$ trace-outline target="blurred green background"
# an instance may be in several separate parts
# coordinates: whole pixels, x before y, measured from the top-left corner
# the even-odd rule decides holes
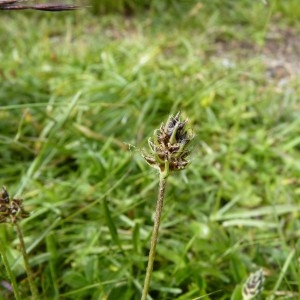
[[[299,75],[300,65],[299,0],[277,1],[170,1],[95,1],[86,4],[90,6],[74,12],[56,13],[24,11],[0,11],[0,184],[5,185],[10,193],[23,198],[25,207],[32,216],[21,222],[31,263],[41,299],[140,299],[150,241],[157,190],[158,176],[141,158],[141,149],[147,149],[147,138],[171,115],[180,111],[187,118],[196,138],[189,168],[169,178],[151,289],[151,299],[241,299],[241,287],[250,272],[262,268],[265,275],[263,299],[298,299],[300,286],[299,259],[300,129]],[[24,300],[31,298],[14,228],[6,224],[0,224],[0,236]],[[9,281],[4,268],[0,265],[1,299],[14,299],[12,292],[4,285]]]

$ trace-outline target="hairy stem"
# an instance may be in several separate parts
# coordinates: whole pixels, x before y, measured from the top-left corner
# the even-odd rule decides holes
[[[21,299],[18,288],[15,278],[15,277],[11,269],[8,261],[6,255],[4,247],[2,241],[0,241],[0,253],[2,257],[2,260],[7,272],[9,278],[11,282],[14,294],[16,300],[21,300]]]
[[[161,216],[163,206],[165,191],[166,183],[166,179],[167,177],[165,173],[161,173],[160,175],[159,188],[158,197],[156,205],[155,218],[154,224],[151,241],[150,250],[148,258],[148,262],[146,274],[142,296],[141,300],[146,300],[148,294],[153,267],[157,242],[158,238],[159,229]]]
[[[15,224],[18,236],[20,242],[20,246],[23,257],[25,269],[28,277],[28,280],[32,296],[32,300],[38,300],[38,294],[37,289],[34,283],[33,276],[29,263],[28,255],[27,254],[23,236],[21,228],[18,222],[15,222]]]

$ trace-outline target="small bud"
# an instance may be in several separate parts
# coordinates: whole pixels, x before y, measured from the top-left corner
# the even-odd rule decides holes
[[[263,284],[264,280],[263,272],[261,269],[254,273],[251,273],[249,277],[247,279],[243,287],[243,291],[242,292],[243,296],[243,300],[250,300],[255,298],[261,292],[263,288]]]
[[[0,200],[4,202],[5,203],[9,203],[10,200],[9,195],[5,187],[3,187],[2,190]]]

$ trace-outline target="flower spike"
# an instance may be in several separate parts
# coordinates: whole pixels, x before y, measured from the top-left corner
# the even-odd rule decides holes
[[[259,294],[260,294],[263,288],[263,284],[264,280],[263,272],[261,269],[253,273],[251,273],[249,277],[247,279],[243,287],[243,291],[242,292],[243,296],[243,300],[249,300],[253,299]]]
[[[176,171],[184,169],[188,166],[189,162],[187,158],[190,153],[189,145],[191,140],[193,139],[193,135],[189,132],[187,128],[187,124],[188,120],[181,121],[179,112],[174,116],[170,116],[166,124],[163,123],[160,128],[155,130],[152,138],[149,138],[148,142],[150,150],[150,153],[144,153],[143,156],[147,163],[151,166],[157,169],[162,173],[169,173],[169,171]]]
[[[21,199],[11,198],[8,193],[8,192],[4,186],[1,193],[0,194],[0,223],[14,223],[19,220],[29,217],[29,212],[25,211],[22,204],[23,200]]]

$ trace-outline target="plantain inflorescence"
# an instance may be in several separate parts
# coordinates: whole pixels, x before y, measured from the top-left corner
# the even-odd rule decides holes
[[[0,223],[15,223],[19,220],[29,217],[30,214],[26,211],[24,209],[22,204],[24,200],[15,198],[11,198],[6,188],[4,186],[0,194]]]
[[[153,137],[149,138],[148,142],[150,149],[150,153],[144,153],[143,156],[147,163],[151,166],[157,169],[162,173],[166,173],[168,175],[170,171],[176,171],[184,169],[190,164],[187,158],[191,152],[189,148],[190,143],[194,136],[188,131],[187,124],[188,120],[180,121],[180,113],[177,113],[176,116],[170,116],[166,124],[162,124],[160,128],[154,131]]]
[[[247,279],[243,287],[243,291],[242,292],[243,296],[243,300],[249,300],[253,299],[259,294],[260,294],[263,288],[263,284],[264,280],[263,272],[261,269],[253,273],[251,273],[249,277]]]

